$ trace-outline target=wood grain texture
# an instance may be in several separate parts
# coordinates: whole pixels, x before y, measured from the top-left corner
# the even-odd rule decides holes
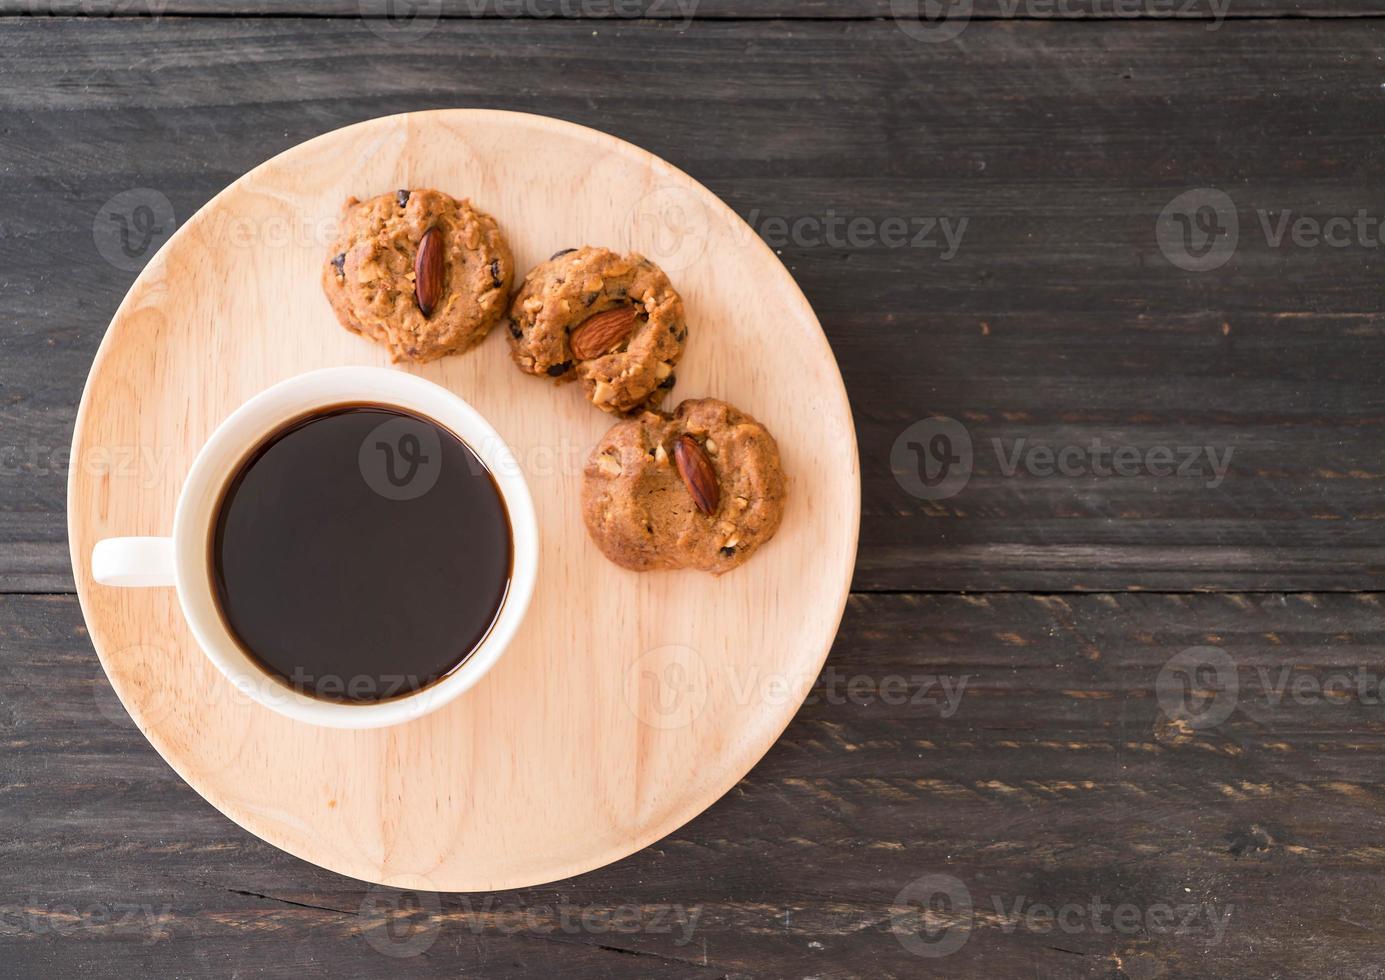
[[[1374,54],[1383,29],[1372,23],[1242,23],[1209,32],[1195,25],[972,24],[961,44],[919,44],[889,24],[701,25],[683,33],[652,23],[579,30],[562,23],[446,23],[411,45],[388,44],[359,24],[313,20],[173,20],[152,24],[119,20],[9,22],[0,34],[6,77],[0,190],[5,196],[0,387],[7,462],[0,490],[0,582],[8,590],[70,589],[61,511],[75,398],[104,326],[134,274],[101,260],[90,232],[103,202],[134,187],[156,189],[181,221],[240,173],[305,137],[384,112],[449,103],[535,109],[609,129],[671,160],[703,181],[772,240],[818,311],[854,397],[863,464],[865,523],[857,589],[1039,588],[1370,589],[1385,561],[1385,530],[1376,496],[1382,453],[1377,248],[1272,247],[1260,231],[1257,209],[1327,218],[1373,207],[1381,98]],[[913,498],[890,472],[891,446],[913,422],[936,414],[967,421],[977,446],[1053,445],[1207,446],[1236,453],[1219,488],[1188,478],[1003,477],[994,454],[979,457],[977,476],[959,496],[937,503]],[[1206,184],[1228,190],[1241,210],[1242,245],[1224,268],[1196,275],[1171,266],[1155,246],[1154,219],[1177,193]],[[950,262],[937,247],[834,246],[802,237],[785,242],[774,217],[823,229],[830,217],[968,219],[966,234]]]
[[[661,843],[613,866],[553,886],[495,894],[446,894],[395,922],[399,942],[418,935],[427,953],[393,959],[371,943],[386,919],[366,887],[296,861],[240,832],[168,770],[121,711],[105,682],[72,597],[0,598],[0,722],[6,753],[0,776],[0,948],[14,976],[255,975],[278,979],[325,972],[346,977],[469,975],[596,977],[1017,976],[1130,978],[1372,976],[1379,963],[1375,924],[1385,912],[1381,707],[1356,698],[1272,698],[1282,669],[1296,680],[1364,669],[1382,677],[1380,595],[854,596],[826,669],[781,741],[731,795]],[[1242,689],[1236,709],[1218,728],[1181,730],[1161,712],[1156,678],[1172,656],[1199,644],[1220,648],[1236,661]],[[967,943],[946,958],[911,955],[890,930],[916,926],[918,913],[896,899],[905,885],[926,874],[948,874],[966,885],[977,909]],[[1070,912],[1066,931],[1011,922],[994,909],[1089,905],[1094,896],[1112,907],[1200,907],[1227,916],[1219,939],[1204,915],[1184,931],[1121,928]],[[150,915],[119,926],[99,923],[100,910],[142,905]],[[962,691],[951,713],[940,691],[943,678]],[[690,934],[673,927],[673,907],[696,920]],[[604,915],[619,909],[625,927],[603,931]]]
[[[405,46],[347,22],[168,19],[0,22],[0,442],[0,591],[72,589],[61,511],[75,401],[105,325],[135,274],[102,261],[91,241],[99,207],[121,190],[158,188],[181,220],[248,168],[313,134],[390,111],[469,104],[546,112],[613,131],[688,169],[761,229],[766,218],[967,216],[970,228],[958,252],[784,243],[781,252],[821,316],[852,393],[864,465],[865,508],[858,589],[1376,589],[1381,568],[1378,248],[1273,248],[1257,229],[1257,208],[1327,217],[1378,207],[1380,25],[1285,19],[1223,24],[987,22],[1001,4],[977,0],[978,16],[955,43],[913,43],[891,23],[449,23]],[[856,595],[823,677],[781,741],[733,792],[678,833],[614,866],[543,889],[443,896],[394,935],[436,935],[424,955],[393,959],[366,940],[385,925],[361,885],[301,863],[232,826],[165,766],[112,697],[71,597],[0,597],[0,971],[22,976],[614,976],[1338,977],[1379,975],[1381,707],[1356,700],[1273,701],[1282,668],[1312,678],[1361,667],[1381,675],[1378,594]],[[988,454],[961,495],[934,503],[912,497],[890,472],[890,447],[910,423],[938,413],[966,421],[978,446],[1021,437],[1058,447],[1091,440],[1236,446],[1227,493],[1181,479],[1006,478]],[[1094,895],[1108,904],[1234,906],[1221,943],[1200,932],[1038,932],[995,915],[994,903],[1088,904]],[[1176,193],[1207,184],[1230,192],[1241,210],[1243,242],[1223,269],[1192,275],[1170,267],[1154,245],[1154,216]],[[910,956],[888,930],[901,888],[927,872],[956,876],[986,913],[962,950],[933,960]],[[1246,695],[1222,726],[1185,732],[1160,713],[1154,682],[1170,656],[1205,643],[1234,654]],[[698,17],[883,17],[885,2],[700,2]],[[1233,0],[1227,18],[1379,14],[1372,0]],[[843,686],[860,674],[866,695],[897,675],[934,704],[851,700]],[[284,13],[297,8],[261,0],[171,0],[165,11]],[[974,675],[955,714],[943,718],[930,680]],[[690,942],[669,926],[669,907],[702,910]],[[635,931],[596,931],[579,921],[619,909]]]
[[[695,20],[879,20],[915,17],[918,0],[0,0],[0,15],[153,18],[176,16],[296,16],[410,20],[457,19],[669,20],[690,23]],[[1139,0],[949,0],[941,8],[953,11],[969,10],[971,19],[1069,20],[1104,19],[1133,23],[1173,19],[1201,20],[1278,17],[1331,18],[1380,16],[1380,8],[1369,0]]]
[[[554,881],[600,866],[661,838],[725,793],[769,748],[792,716],[797,700],[772,698],[760,685],[807,683],[826,657],[849,588],[859,524],[859,476],[850,410],[835,362],[810,307],[778,260],[712,194],[646,152],[601,133],[540,116],[446,109],[380,118],[308,141],[250,172],[190,219],[144,269],[112,321],[84,391],[71,454],[76,461],[115,457],[128,446],[159,465],[148,477],[74,467],[69,488],[69,523],[78,590],[95,645],[125,705],[169,764],[236,823],[307,860],[368,881],[441,890],[514,888]],[[790,489],[779,532],[750,562],[720,577],[692,571],[639,575],[611,564],[589,540],[581,515],[582,466],[613,418],[592,408],[577,384],[559,387],[518,371],[500,329],[468,355],[400,367],[458,394],[493,426],[513,455],[477,447],[520,468],[534,500],[540,544],[534,599],[503,656],[463,698],[387,729],[336,730],[290,719],[246,698],[198,646],[172,589],[115,589],[92,581],[91,550],[104,537],[168,534],[194,457],[227,417],[269,386],[322,367],[387,365],[388,351],[342,328],[322,292],[321,277],[343,203],[402,187],[440,188],[471,199],[501,226],[520,270],[577,241],[642,253],[670,274],[686,306],[689,339],[670,398],[718,396],[758,418],[778,439]],[[312,405],[301,401],[280,410],[244,440],[243,452]],[[215,514],[216,477],[207,490],[193,490],[192,514]],[[212,517],[196,517],[192,541],[210,542]],[[231,452],[218,482],[231,479],[239,452]]]

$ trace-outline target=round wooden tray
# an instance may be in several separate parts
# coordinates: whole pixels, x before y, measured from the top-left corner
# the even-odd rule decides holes
[[[584,872],[630,854],[680,827],[731,788],[774,743],[820,670],[839,623],[851,580],[859,523],[859,475],[853,425],[840,373],[815,316],[787,271],[750,228],[704,187],[659,159],[610,135],[548,118],[494,111],[440,110],[377,119],[327,134],[287,151],[234,182],[182,226],[140,275],[114,317],[93,365],[76,423],[69,493],[70,544],[82,608],[101,661],[126,709],[171,767],[224,814],[260,838],[315,864],[370,882],[439,891],[488,890],[535,885]],[[777,435],[791,484],[783,529],[748,565],[719,578],[693,572],[634,574],[608,563],[586,536],[579,510],[581,463],[612,420],[583,401],[578,385],[558,387],[515,370],[501,335],[468,354],[409,369],[456,391],[486,416],[515,450],[530,480],[543,539],[539,580],[528,618],[512,647],[475,689],[437,713],[392,729],[334,731],[289,721],[241,697],[195,647],[171,589],[115,589],[92,583],[91,546],[103,536],[169,534],[178,491],[195,452],[225,415],[263,388],[303,371],[329,365],[388,363],[382,350],[338,327],[319,285],[319,273],[343,200],[402,187],[434,187],[470,199],[499,219],[522,271],[561,248],[590,243],[640,251],[663,266],[685,298],[691,335],[668,408],[687,397],[718,396],[755,415]]]

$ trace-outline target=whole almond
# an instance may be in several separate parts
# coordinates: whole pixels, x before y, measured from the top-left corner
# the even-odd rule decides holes
[[[577,360],[586,360],[606,354],[629,336],[633,329],[638,315],[638,309],[632,306],[624,306],[593,315],[583,322],[571,335],[570,342],[573,355]]]
[[[426,318],[430,317],[442,295],[444,270],[443,237],[437,226],[432,226],[422,235],[415,259],[415,297],[420,310]]]
[[[719,504],[720,489],[716,474],[704,450],[692,436],[683,433],[674,443],[674,455],[678,470],[699,511],[708,516],[716,512]]]

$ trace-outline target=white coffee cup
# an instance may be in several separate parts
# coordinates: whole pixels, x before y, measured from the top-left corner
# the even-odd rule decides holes
[[[177,503],[171,537],[118,537],[98,541],[92,552],[92,576],[101,585],[132,587],[174,587],[185,618],[200,648],[237,689],[264,706],[296,720],[329,727],[358,729],[388,726],[417,718],[448,703],[474,685],[496,663],[517,632],[529,605],[537,576],[538,532],[531,494],[514,454],[486,420],[462,398],[429,381],[400,371],[362,366],[321,369],[283,381],[248,400],[216,429],[195,458]],[[270,676],[246,654],[223,621],[214,595],[209,549],[223,489],[251,451],[286,423],[318,410],[349,403],[371,403],[407,410],[434,422],[463,440],[490,470],[507,508],[514,542],[510,585],[490,631],[460,666],[431,685],[391,700],[375,702],[340,702],[313,698]]]

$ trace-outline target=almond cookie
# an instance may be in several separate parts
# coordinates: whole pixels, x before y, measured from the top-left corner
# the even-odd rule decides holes
[[[675,382],[674,367],[682,355],[687,333],[683,302],[663,271],[637,253],[621,256],[603,247],[564,249],[530,271],[511,305],[509,331],[514,362],[525,372],[564,381],[580,379],[590,401],[607,412],[625,414],[656,406]]]
[[[393,361],[425,362],[475,346],[503,315],[513,277],[513,256],[493,217],[434,189],[400,190],[363,201],[349,197],[344,208],[340,234],[331,247],[322,280],[325,293],[343,327],[387,346]]]
[[[673,414],[650,412],[618,423],[606,433],[586,463],[582,491],[583,517],[590,535],[609,560],[631,570],[693,568],[720,574],[739,566],[776,533],[785,508],[786,484],[775,439],[759,422],[728,404],[714,399],[682,401]]]

